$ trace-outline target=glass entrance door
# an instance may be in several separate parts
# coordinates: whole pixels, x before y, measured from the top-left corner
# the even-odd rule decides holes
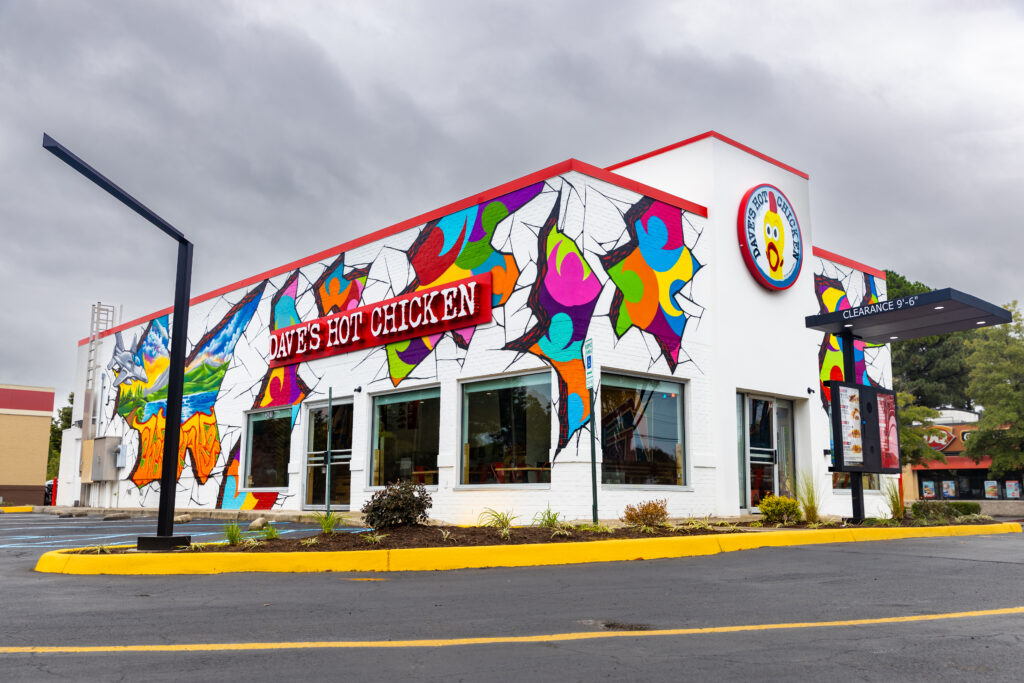
[[[740,424],[741,451],[744,455],[745,464],[740,473],[741,485],[745,482],[741,496],[741,505],[755,511],[763,497],[775,494],[792,496],[792,490],[795,474],[795,457],[793,441],[793,409],[790,401],[766,397],[745,396],[743,420]]]
[[[750,397],[747,402],[747,448],[749,472],[750,492],[749,507],[756,508],[763,497],[776,493],[776,459],[774,417],[774,400]]]
[[[324,508],[327,504],[327,485],[329,468],[330,492],[330,506],[349,510],[351,494],[351,480],[350,467],[352,440],[352,424],[353,408],[351,403],[335,403],[329,412],[326,405],[309,409],[309,433],[307,442],[305,508]],[[331,436],[330,454],[327,450],[328,428]]]

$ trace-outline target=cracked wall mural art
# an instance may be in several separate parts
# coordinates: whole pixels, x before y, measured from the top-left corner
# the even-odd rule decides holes
[[[183,396],[181,433],[177,466],[179,479],[188,454],[193,472],[196,482],[205,483],[215,466],[221,450],[214,404],[237,343],[256,310],[266,283],[251,291],[199,340],[186,360]],[[139,436],[139,455],[128,478],[139,488],[159,479],[162,465],[169,358],[169,316],[163,316],[150,322],[137,347],[125,350],[118,334],[114,355],[108,368],[115,371],[115,384],[118,388],[116,411]]]
[[[313,286],[315,292],[318,311],[321,317],[334,313],[349,310],[359,306],[369,273],[369,267],[354,268],[345,276],[345,254],[343,253],[330,265],[325,269],[323,273]]]
[[[629,209],[624,218],[630,240],[601,258],[601,262],[616,288],[610,312],[614,332],[620,338],[633,326],[653,336],[671,372],[678,366],[682,337],[688,318],[675,299],[702,266],[685,243],[681,210],[665,203],[644,197]]]
[[[862,276],[863,292],[856,304],[851,303],[847,290],[849,279],[855,276],[848,275],[845,282],[838,278],[815,273],[814,280],[815,292],[818,299],[820,313],[829,313],[879,302],[878,285],[874,276],[856,271]],[[826,383],[831,380],[844,380],[842,340],[837,336],[832,334],[825,334],[818,352],[820,375],[820,396],[824,410],[829,410],[830,392]],[[868,344],[856,338],[853,343],[856,378],[857,383],[872,386],[881,386],[877,380],[870,375],[868,350],[882,348],[882,344]]]
[[[300,364],[275,368],[269,368],[263,378],[253,408],[257,409],[292,406],[291,427],[295,428],[302,401],[310,394],[310,389],[298,374]],[[278,501],[280,494],[276,492],[240,492],[240,446],[236,442],[225,465],[217,500],[217,507],[225,509],[271,509]],[[295,271],[287,280],[271,301],[271,329],[278,329],[296,324],[301,321],[297,308],[299,271]]]
[[[586,262],[578,246],[557,227],[562,198],[559,194],[551,213],[540,233],[538,243],[539,265],[537,279],[531,290],[528,304],[538,321],[524,336],[506,345],[506,349],[530,353],[544,359],[556,372],[559,388],[558,416],[559,432],[557,451],[561,451],[571,438],[590,418],[589,396],[582,357],[582,348],[602,287],[597,275]]]
[[[408,253],[408,258],[415,273],[415,279],[402,293],[414,292],[480,274],[492,273],[492,306],[497,307],[506,303],[520,274],[520,269],[512,255],[495,249],[491,243],[496,225],[538,196],[545,183],[536,183],[497,198],[451,214],[426,224]],[[397,386],[429,355],[444,334],[421,337],[386,345],[389,372],[393,385]],[[476,327],[469,327],[449,333],[460,347],[468,348]]]

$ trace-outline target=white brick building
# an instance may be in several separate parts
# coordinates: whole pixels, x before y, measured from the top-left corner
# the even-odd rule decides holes
[[[627,503],[666,497],[671,515],[736,515],[802,472],[814,474],[829,513],[849,515],[850,496],[828,472],[830,440],[821,382],[842,373],[837,340],[804,328],[805,316],[885,297],[884,273],[813,247],[808,176],[715,133],[708,133],[606,169],[568,161],[330,250],[192,299],[177,499],[177,507],[322,509],[325,504],[327,433],[331,431],[331,505],[358,509],[379,485],[398,477],[423,482],[433,491],[433,518],[472,523],[485,507],[511,510],[525,520],[549,506],[572,520],[591,517],[590,414],[581,346],[593,339],[599,514],[617,518]],[[88,339],[80,344],[76,395],[83,395],[90,372],[94,389],[74,410],[82,425],[65,433],[57,504],[157,507],[162,451],[169,320],[157,314],[108,330],[94,344],[91,370]],[[888,348],[857,348],[858,380],[890,386]],[[866,512],[871,515],[881,502],[869,488]],[[327,393],[333,395],[332,430],[327,429]]]

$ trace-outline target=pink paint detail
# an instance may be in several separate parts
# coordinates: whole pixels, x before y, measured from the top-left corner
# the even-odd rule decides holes
[[[584,275],[584,264],[578,255],[574,253],[566,253],[562,259],[560,268],[557,264],[558,256],[558,248],[548,256],[548,276],[544,284],[550,295],[558,302],[569,307],[586,304],[595,298],[600,290],[600,284],[592,270],[588,277]]]

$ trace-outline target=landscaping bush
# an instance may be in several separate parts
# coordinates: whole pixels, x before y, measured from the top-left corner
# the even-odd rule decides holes
[[[761,499],[758,505],[765,524],[791,524],[801,521],[802,517],[799,502],[791,497],[770,495]]]
[[[667,504],[667,499],[658,499],[660,500],[643,501],[635,505],[626,505],[621,521],[630,526],[641,528],[653,528],[666,525],[668,519]]]
[[[969,515],[977,515],[981,513],[981,507],[980,503],[972,502],[959,501],[955,502],[949,502],[948,504],[952,509],[956,515],[966,516]]]
[[[426,492],[425,485],[402,481],[397,481],[374,493],[361,509],[364,514],[365,524],[374,528],[383,528],[418,524],[427,521],[427,511],[431,505],[431,496]]]
[[[941,501],[919,501],[912,504],[911,509],[911,513],[914,518],[932,522],[949,522],[956,514],[952,506],[949,502]]]

